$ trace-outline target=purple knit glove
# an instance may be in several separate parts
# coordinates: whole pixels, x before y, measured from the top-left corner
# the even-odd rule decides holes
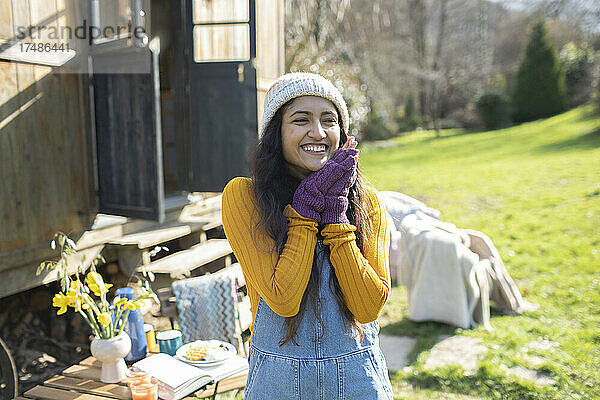
[[[321,214],[325,209],[325,195],[330,191],[332,187],[340,187],[338,181],[348,175],[348,172],[356,168],[358,150],[354,149],[345,149],[337,151],[331,159],[327,161],[323,167],[319,170],[314,172],[304,179],[297,188],[292,201],[292,207],[302,216],[321,222]]]
[[[294,194],[292,202],[292,206],[298,213],[304,217],[313,219],[320,223],[321,217],[321,212],[323,211],[325,204],[324,194],[316,187],[315,173],[313,173],[302,180]]]
[[[331,192],[332,188],[339,186],[339,182],[348,172],[356,168],[358,153],[358,149],[338,149],[332,158],[326,162],[324,167],[310,175],[315,175],[316,185],[317,189],[321,191],[324,195]]]
[[[325,196],[325,208],[321,216],[321,223],[325,224],[340,223],[349,223],[346,213],[349,203],[347,197],[343,196]]]
[[[351,156],[347,158],[344,165],[348,168],[345,172],[328,190],[325,195],[325,204],[324,209],[321,214],[321,222],[325,224],[336,223],[349,223],[346,213],[349,204],[348,199],[349,188],[355,183],[357,176],[358,150],[354,149],[344,149],[343,152],[348,152]]]

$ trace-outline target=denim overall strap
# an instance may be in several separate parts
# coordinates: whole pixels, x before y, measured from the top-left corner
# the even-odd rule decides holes
[[[295,340],[298,345],[290,341],[281,346],[279,344],[287,331],[284,318],[272,311],[261,297],[256,313],[250,349],[250,369],[245,394],[245,400],[259,399],[392,399],[391,388],[384,359],[378,344],[379,321],[363,324],[363,341],[356,330],[343,316],[330,286],[330,276],[335,273],[329,259],[329,248],[323,244],[322,240],[318,240],[315,250],[316,263],[320,277],[320,282],[317,303],[322,325],[313,311],[311,295],[306,300],[305,312],[297,330]]]

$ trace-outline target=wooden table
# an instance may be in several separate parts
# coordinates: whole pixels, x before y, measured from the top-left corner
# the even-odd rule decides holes
[[[101,365],[94,357],[90,357],[66,369],[59,375],[54,376],[43,383],[25,392],[22,397],[18,397],[17,400],[27,400],[31,399],[48,400],[108,400],[121,399],[126,400],[131,399],[131,393],[125,381],[114,385],[100,382],[101,370]],[[247,376],[247,371],[242,374],[230,377],[197,392],[192,396],[185,399],[200,398],[214,398],[217,394],[244,388]]]

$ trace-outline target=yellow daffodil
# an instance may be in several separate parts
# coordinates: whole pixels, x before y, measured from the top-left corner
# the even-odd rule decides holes
[[[97,318],[100,323],[104,326],[108,326],[112,321],[110,313],[106,312],[99,314]]]
[[[135,302],[137,306],[137,308],[142,308],[144,305],[144,299],[138,299],[140,300],[136,300]]]
[[[104,283],[102,276],[98,273],[94,271],[90,271],[87,275],[86,280],[87,285],[94,294],[99,297],[103,294],[106,294],[113,284],[108,284]]]
[[[67,305],[68,307],[70,301],[69,298],[62,293],[58,293],[54,295],[53,302],[52,306],[60,308],[57,311],[57,315],[59,315],[64,314],[67,310]]]
[[[85,320],[92,330],[94,335],[100,338],[107,339],[114,337],[122,332],[127,318],[131,310],[136,310],[144,304],[142,300],[150,297],[147,291],[134,301],[122,296],[115,296],[111,304],[107,296],[109,290],[113,285],[105,282],[100,274],[95,271],[95,266],[102,262],[106,262],[101,256],[95,257],[92,261],[91,271],[84,272],[90,263],[86,261],[84,255],[76,273],[71,274],[67,264],[67,258],[72,254],[79,254],[74,242],[64,234],[59,232],[55,236],[51,244],[52,249],[59,248],[62,253],[59,261],[45,261],[40,264],[40,270],[56,270],[62,290],[55,294],[52,300],[52,306],[57,307],[56,314],[61,315],[67,312],[69,307],[73,307]]]
[[[127,303],[127,298],[121,297],[118,294],[113,300],[113,305],[116,307],[122,306]]]
[[[68,305],[73,307],[77,312],[82,308],[82,301],[81,284],[79,280],[71,281],[69,289],[66,294],[66,296],[69,300]]]
[[[135,309],[139,308],[139,304],[137,302],[131,301],[127,301],[129,302],[125,303],[125,307],[130,310],[137,310]]]

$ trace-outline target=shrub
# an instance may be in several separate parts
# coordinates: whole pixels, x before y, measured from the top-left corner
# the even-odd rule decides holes
[[[572,42],[568,42],[562,49],[560,53],[560,59],[562,67],[565,71],[565,76],[567,95],[567,102],[569,107],[574,107],[585,103],[590,99],[592,92],[593,72],[592,74],[594,64],[592,55],[592,51],[588,48],[579,48]]]
[[[449,114],[449,118],[450,118],[457,122],[458,125],[463,128],[468,129],[482,128],[483,124],[478,114],[473,110],[471,106],[467,106],[467,107],[459,109],[454,110]]]
[[[565,75],[560,65],[555,49],[547,37],[543,20],[533,26],[527,46],[524,58],[521,63],[517,74],[516,83],[512,98],[513,118],[516,122],[524,122],[557,114],[565,110],[566,105]]]
[[[396,114],[395,119],[396,124],[398,132],[403,132],[415,130],[418,126],[422,125],[422,120],[417,114],[413,96],[412,94],[409,94],[404,109],[399,108]]]
[[[476,108],[477,112],[487,129],[496,129],[509,124],[510,106],[509,98],[504,94],[497,91],[485,93],[476,101]]]
[[[370,110],[367,115],[366,120],[363,122],[361,131],[362,131],[361,139],[365,141],[383,140],[388,139],[392,137],[392,132],[386,124],[384,120],[379,113],[376,104],[372,101],[370,105]]]

